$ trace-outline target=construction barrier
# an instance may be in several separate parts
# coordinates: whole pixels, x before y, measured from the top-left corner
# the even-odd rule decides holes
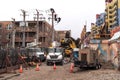
[[[56,64],[54,62],[53,69],[56,70]]]

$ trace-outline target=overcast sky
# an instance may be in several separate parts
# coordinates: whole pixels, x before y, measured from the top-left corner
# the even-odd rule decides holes
[[[61,22],[59,24],[55,24],[55,29],[58,30],[71,30],[72,32],[72,37],[76,38],[80,37],[80,34],[82,29],[85,24],[87,24],[87,31],[90,31],[90,24],[94,22],[95,22],[96,14],[98,14],[104,12],[105,8],[105,0],[2,0],[0,6],[0,21],[11,20],[11,18],[15,18],[17,22],[18,21],[23,19],[21,15],[19,14],[22,14],[21,9],[25,10],[29,16],[26,17],[26,20],[32,19],[33,18],[33,14],[35,14],[35,9],[42,10],[49,10],[50,8],[54,8],[55,12],[57,13],[60,18],[61,16]]]

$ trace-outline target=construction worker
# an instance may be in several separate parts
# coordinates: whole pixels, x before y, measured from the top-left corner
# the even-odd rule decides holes
[[[78,60],[79,56],[79,49],[78,48],[74,48],[73,51],[73,59],[77,60],[76,59]]]

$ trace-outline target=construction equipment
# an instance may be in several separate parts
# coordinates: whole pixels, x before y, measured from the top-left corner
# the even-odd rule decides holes
[[[78,67],[82,69],[85,68],[93,68],[97,69],[101,68],[101,65],[99,61],[98,54],[98,50],[94,50],[89,47],[81,49],[77,52],[79,53],[79,57],[78,58],[74,58],[74,63],[75,67]]]
[[[79,47],[79,40],[76,40],[70,36],[70,32],[68,32],[70,31],[66,32],[65,38],[61,40],[61,47],[65,48],[64,49],[64,52],[66,57],[71,57],[71,55],[73,51],[73,49]]]

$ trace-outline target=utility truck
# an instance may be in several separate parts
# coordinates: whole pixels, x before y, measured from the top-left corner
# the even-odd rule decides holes
[[[59,43],[57,42],[53,42],[51,47],[48,48],[47,53],[48,53],[46,59],[46,64],[49,65],[51,63],[61,63],[59,64],[63,65],[63,60],[64,58],[63,54],[64,54],[63,52],[63,48],[59,47]]]

